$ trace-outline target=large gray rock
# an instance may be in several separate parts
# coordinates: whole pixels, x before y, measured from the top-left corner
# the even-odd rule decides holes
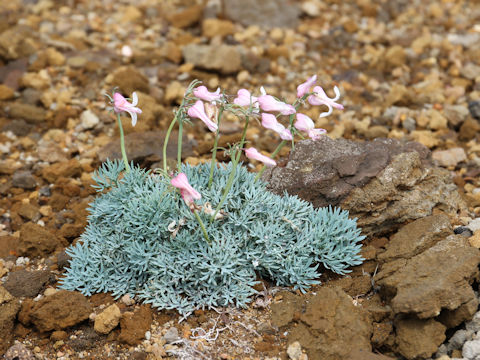
[[[252,25],[256,25],[267,28],[282,27],[295,28],[298,24],[299,20],[300,10],[292,0],[264,0],[260,1],[254,0],[224,0],[224,12],[226,17],[233,21],[247,26]]]
[[[403,143],[394,139],[376,139],[370,142],[356,142],[344,139],[332,140],[326,136],[316,141],[311,140],[299,141],[284,167],[279,166],[265,172],[264,178],[269,184],[270,190],[280,194],[286,191],[312,203],[316,208],[329,205],[339,206],[349,211],[352,217],[358,218],[358,224],[365,235],[379,234],[391,231],[393,226],[412,219],[417,219],[431,214],[434,207],[440,208],[448,212],[455,212],[465,209],[465,203],[460,197],[448,171],[431,166],[430,152],[427,148],[416,142]]]

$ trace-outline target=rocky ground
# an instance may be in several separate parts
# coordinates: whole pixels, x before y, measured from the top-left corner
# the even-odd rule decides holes
[[[0,2],[0,275],[0,352],[7,359],[377,359],[475,358],[480,355],[479,271],[480,255],[480,141],[480,8],[475,1],[265,0],[154,1],[13,0]],[[313,107],[304,112],[329,132],[327,138],[299,143],[292,155],[285,147],[278,167],[264,174],[272,191],[294,193],[318,206],[335,205],[350,210],[367,236],[362,253],[366,261],[345,278],[324,271],[323,284],[302,295],[264,282],[248,309],[203,309],[184,319],[174,312],[154,310],[127,297],[116,300],[106,293],[85,297],[79,293],[57,290],[57,282],[69,261],[64,249],[78,238],[85,227],[88,203],[94,198],[91,175],[104,159],[119,156],[118,131],[102,94],[117,86],[127,95],[136,90],[143,112],[135,128],[124,118],[129,158],[149,168],[162,161],[163,136],[188,83],[197,77],[213,91],[218,86],[233,95],[241,87],[257,93],[262,85],[272,94],[293,102],[296,87],[314,73],[330,95],[334,84],[340,88],[345,109],[319,120],[320,107]],[[184,160],[194,164],[207,160],[214,138],[198,122],[186,128]],[[248,139],[266,154],[274,150],[280,139],[256,124],[249,130]],[[242,124],[232,118],[221,123],[221,147],[239,139]],[[176,146],[172,141],[168,154],[174,157]]]

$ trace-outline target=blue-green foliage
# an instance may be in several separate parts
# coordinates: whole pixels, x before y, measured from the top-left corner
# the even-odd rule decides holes
[[[339,274],[347,273],[349,266],[360,264],[363,260],[359,254],[362,237],[354,219],[349,219],[346,211],[328,208],[314,209],[311,204],[290,195],[281,196],[268,192],[261,181],[254,182],[254,175],[241,166],[237,168],[234,183],[222,210],[227,214],[224,218],[210,223],[210,216],[199,210],[212,244],[207,243],[195,217],[174,188],[162,177],[134,167],[120,179],[123,168],[122,161],[106,162],[95,175],[98,191],[109,190],[97,197],[91,205],[88,225],[80,240],[66,251],[72,258],[60,287],[70,290],[78,290],[87,295],[100,292],[110,292],[117,297],[127,293],[135,295],[158,308],[175,309],[183,313],[199,308],[232,304],[245,307],[254,291],[258,276],[269,279],[279,285],[292,286],[303,291],[318,283],[320,264]],[[209,202],[215,207],[219,202],[231,169],[230,164],[215,169],[213,186],[208,189],[209,165],[187,166],[183,169],[193,187],[202,194],[202,199],[196,202],[199,206]],[[175,237],[167,228],[172,222],[183,223]]]

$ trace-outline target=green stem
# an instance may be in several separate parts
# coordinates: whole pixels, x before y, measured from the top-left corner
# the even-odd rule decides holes
[[[209,238],[205,227],[203,222],[200,217],[197,211],[195,210],[193,211],[202,230],[204,236],[207,242],[210,244],[211,242]]]
[[[247,115],[245,118],[245,125],[243,131],[241,140],[239,146],[239,150],[237,156],[235,160],[234,167],[239,162],[243,147],[245,142],[247,129],[248,128],[249,118]]]
[[[181,168],[182,160],[181,161],[182,146],[183,126],[183,119],[180,119],[179,124],[178,136],[177,149],[177,164],[178,172],[181,172]]]
[[[177,120],[177,116],[176,114],[170,125],[167,131],[164,142],[163,149],[163,162],[164,172],[167,173],[167,156],[166,154],[167,150],[167,146],[169,139],[170,135]]]
[[[128,161],[125,148],[124,133],[122,123],[120,118],[120,114],[117,114],[117,119],[119,128],[120,136],[120,141],[122,157],[125,165],[125,171],[128,173],[130,171],[130,167]]]
[[[221,106],[219,110],[218,116],[217,119],[217,124],[218,128],[216,132],[213,149],[212,152],[212,157],[210,170],[210,174],[208,184],[208,188],[210,189],[213,179],[213,174],[216,161],[216,156],[218,143],[219,135],[219,130],[222,114],[224,110],[224,106]]]
[[[245,142],[246,134],[248,126],[249,118],[247,115],[244,128],[239,146],[238,150],[237,148],[238,153],[234,153],[232,157],[232,164],[233,162],[232,170],[227,181],[226,187],[225,187],[223,195],[218,205],[217,206],[213,215],[210,219],[210,224],[214,220],[217,214],[220,210],[226,200],[229,191],[233,183],[234,177],[236,173],[236,169],[238,165],[242,151],[243,146]]]
[[[285,146],[288,141],[286,140],[282,140],[282,141],[277,147],[270,157],[273,158],[278,154],[281,149]],[[265,170],[266,168],[266,166],[264,165],[259,173],[256,175],[255,180],[256,181],[259,179]]]

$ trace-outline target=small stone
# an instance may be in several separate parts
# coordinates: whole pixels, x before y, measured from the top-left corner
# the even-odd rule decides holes
[[[10,105],[9,117],[24,120],[28,123],[35,124],[41,123],[45,120],[46,114],[45,110],[39,107],[32,105],[20,103],[14,103]]]
[[[12,178],[12,186],[28,190],[35,189],[37,185],[37,183],[35,179],[30,171],[22,170],[15,172]]]
[[[301,6],[301,10],[307,15],[311,17],[316,17],[320,15],[320,2],[311,0],[309,1],[303,2]]]
[[[478,120],[480,120],[480,101],[470,101],[468,105],[468,109],[472,117]]]
[[[241,61],[241,54],[239,48],[235,46],[221,44],[221,45],[188,44],[183,49],[183,55],[187,63],[192,63],[196,67],[207,70],[218,71],[223,74],[229,74],[237,72],[241,69],[242,62]]]
[[[122,12],[121,11],[122,17],[122,22],[134,22],[142,18],[143,14],[142,13],[136,6],[131,5],[124,8]]]
[[[459,163],[467,160],[466,154],[463,148],[452,148],[447,150],[435,150],[432,154],[432,159],[440,166],[444,167],[455,166]]]
[[[446,105],[444,108],[444,114],[448,121],[448,123],[455,127],[461,125],[467,118],[469,114],[469,110],[466,106],[460,105]]]
[[[472,63],[468,63],[460,68],[460,74],[464,77],[470,80],[474,80],[479,77],[480,77],[480,66],[476,65]]]
[[[473,233],[478,232],[476,231],[480,230],[480,218],[476,218],[471,221],[470,222],[467,226]]]
[[[172,81],[174,82],[169,83],[166,89],[164,99],[165,103],[168,104],[172,103],[173,101],[180,102],[183,97],[185,93],[185,87],[181,83],[177,81]]]
[[[61,243],[56,237],[56,236],[41,226],[30,222],[27,222],[20,227],[20,240],[18,246],[18,251],[20,255],[32,258],[37,257],[44,257],[48,255],[61,245]]]
[[[78,55],[80,56],[73,56],[69,58],[68,57],[67,64],[68,65],[73,68],[84,68],[87,64],[88,60],[86,57],[82,56]]]
[[[203,35],[209,38],[212,38],[216,36],[225,37],[225,36],[234,34],[235,30],[234,24],[230,21],[226,20],[222,20],[214,18],[211,18],[203,20],[202,25],[202,31]]]
[[[478,230],[468,239],[471,246],[480,249],[480,231]]]
[[[135,300],[131,298],[130,294],[126,294],[122,296],[120,300],[125,304],[125,305],[130,306],[134,304],[135,304]]]
[[[111,332],[119,323],[121,316],[120,310],[116,304],[112,304],[103,311],[95,317],[94,328],[96,332],[103,334],[107,334]]]
[[[462,352],[462,356],[467,359],[476,359],[478,355],[479,357],[480,355],[480,339],[475,339],[477,340],[468,341],[463,345]]]
[[[3,84],[0,84],[0,100],[9,100],[13,98],[14,98],[14,90],[7,86]]]
[[[59,66],[64,65],[66,60],[65,56],[54,48],[50,48],[46,49],[45,54],[47,58],[48,64],[51,66]]]
[[[471,339],[474,334],[475,333],[471,330],[459,329],[461,330],[456,331],[454,335],[449,339],[448,344],[448,350],[451,351],[457,349],[461,349],[466,341],[472,340]]]
[[[294,342],[288,346],[287,351],[287,353],[290,359],[293,360],[299,360],[299,359],[302,354],[301,346],[299,342],[297,341]]]
[[[468,227],[463,226],[459,226],[454,229],[454,233],[457,234],[468,237],[470,237],[474,234],[473,233]]]
[[[203,6],[199,5],[194,5],[189,7],[188,7],[172,14],[168,16],[168,20],[174,27],[181,28],[186,28],[191,26],[199,22],[202,17]]]
[[[385,59],[389,67],[398,67],[403,65],[406,61],[406,53],[404,47],[398,45],[394,45],[387,50],[385,54]]]
[[[81,125],[84,129],[91,129],[98,125],[100,121],[97,115],[91,111],[90,110],[86,110],[80,115]]]
[[[167,330],[168,331],[164,334],[163,338],[165,341],[165,342],[169,344],[174,342],[180,339],[179,335],[178,330],[176,327],[172,327]]]
[[[30,322],[34,324],[40,332],[45,332],[55,330],[61,330],[77,324],[89,318],[92,308],[85,296],[78,292],[62,290],[50,296],[45,297],[35,303],[24,302],[19,317],[20,321],[24,322]]]
[[[29,350],[24,345],[20,343],[16,343],[16,344],[12,346],[8,349],[4,355],[4,359],[7,360],[35,360],[36,358],[33,353]]]
[[[54,277],[52,273],[48,270],[42,271],[32,271],[20,270],[18,271],[10,272],[8,277],[4,284],[5,289],[11,294],[16,297],[30,297],[32,298],[38,295],[46,284],[50,282],[54,281]]]
[[[0,286],[0,305],[9,302],[14,299],[14,296],[7,291],[4,286]]]
[[[296,28],[299,21],[300,10],[293,1],[281,0],[264,0],[260,1],[254,0],[224,0],[223,6],[226,17],[233,21],[237,21],[246,26],[252,25],[256,25],[267,28],[281,27],[286,28]]]

